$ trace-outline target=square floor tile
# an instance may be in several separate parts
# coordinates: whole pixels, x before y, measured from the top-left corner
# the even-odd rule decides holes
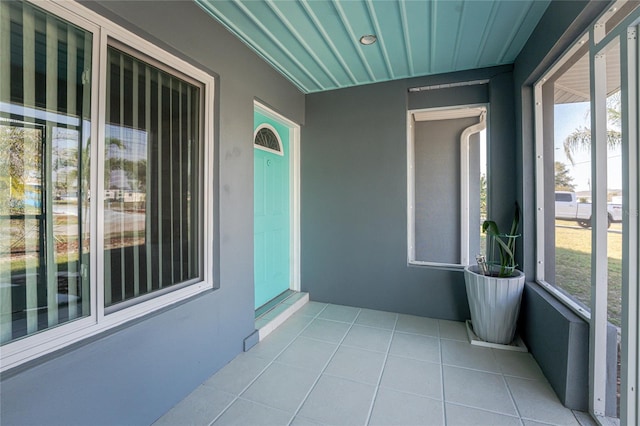
[[[342,344],[368,350],[380,352],[387,352],[392,335],[392,331],[383,329],[356,325],[353,325],[347,334]]]
[[[455,340],[467,342],[469,341],[466,326],[464,322],[443,320],[439,320],[439,333],[440,338],[445,339]]]
[[[517,405],[521,417],[546,423],[550,423],[556,425],[579,425],[571,410],[563,406],[548,383],[540,381],[524,379],[513,377],[506,377],[507,383]]]
[[[303,405],[299,413],[300,416],[332,425],[364,425],[367,419],[374,393],[375,386],[368,385],[330,376],[323,375],[320,379]]]
[[[282,364],[275,362],[269,366],[251,386],[241,395],[243,399],[246,399],[289,412],[294,413],[310,390],[318,377],[318,373],[308,370]]]
[[[319,372],[323,369],[337,348],[336,344],[320,341],[303,337],[298,337],[276,360],[281,363],[292,365],[297,367],[310,369],[314,371]]]
[[[418,425],[444,425],[443,406],[442,401],[439,401],[427,398],[395,391],[390,389],[380,388],[377,394],[369,423],[372,426],[395,426]]]
[[[450,340],[441,340],[442,352],[442,363],[446,365],[451,365],[468,368],[492,372],[499,372],[500,370],[495,359],[493,350],[488,348],[471,345],[470,343]]]
[[[444,374],[444,385],[445,401],[510,415],[518,415],[506,386],[503,376],[496,374],[447,366],[443,366]]]
[[[351,323],[355,320],[360,310],[361,309],[352,307],[340,305],[335,305],[329,304],[318,316],[319,318],[343,322]]]
[[[292,343],[296,336],[287,332],[282,332],[279,327],[271,333],[265,338],[250,349],[247,354],[257,357],[263,358],[270,361],[274,359],[279,354],[289,345]]]
[[[357,324],[384,329],[393,330],[395,326],[397,318],[397,314],[389,312],[372,310],[366,309],[362,309],[355,322]]]
[[[421,360],[433,362],[440,362],[440,350],[439,339],[432,337],[412,334],[394,333],[389,353],[394,355]]]
[[[214,423],[215,426],[229,425],[248,426],[247,425],[266,425],[281,426],[288,425],[291,419],[292,415],[286,412],[268,407],[249,401],[241,399],[237,399]]]
[[[338,343],[343,339],[350,327],[347,323],[332,321],[316,318],[309,325],[302,333],[301,336],[307,337],[334,343]]]
[[[530,379],[546,381],[546,380],[540,368],[531,354],[527,353],[501,350],[494,350],[494,354],[499,367],[503,374],[513,376]]]
[[[154,423],[154,426],[172,426],[181,424],[198,425],[209,425],[235,398],[235,396],[207,386],[199,386],[197,389],[175,406],[168,412]]]
[[[464,323],[314,302],[309,302],[247,353],[242,353],[158,420],[157,425],[214,424],[315,426],[322,425],[363,425],[369,420],[370,425],[440,425],[444,422],[449,425],[579,425],[578,414],[562,406],[531,354],[476,347],[468,343]]]
[[[395,330],[401,332],[418,334],[439,337],[438,328],[438,320],[435,319],[417,316],[399,314]]]
[[[519,418],[467,407],[447,403],[446,406],[445,404],[447,424],[459,426],[475,426],[480,425],[503,426],[520,426],[521,423]]]
[[[299,314],[297,312],[292,315],[282,324],[277,328],[277,331],[284,334],[297,335],[301,332],[310,324],[314,317],[311,317]]]
[[[331,360],[324,373],[327,374],[374,385],[378,384],[385,358],[385,354],[354,348],[341,346]]]
[[[389,355],[387,360],[380,385],[382,387],[415,394],[441,400],[442,398],[442,379],[441,364],[402,358]]]
[[[254,356],[247,353],[242,353],[206,381],[203,384],[238,396],[265,368],[270,362],[266,359]]]

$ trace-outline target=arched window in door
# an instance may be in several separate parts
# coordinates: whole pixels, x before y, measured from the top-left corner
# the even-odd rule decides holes
[[[276,130],[271,126],[267,124],[261,124],[256,130],[254,136],[254,147],[260,149],[280,155],[284,155],[282,142]]]

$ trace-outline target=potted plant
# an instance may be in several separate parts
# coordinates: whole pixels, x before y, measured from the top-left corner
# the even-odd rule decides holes
[[[471,316],[471,323],[474,333],[481,339],[490,343],[507,345],[513,342],[525,279],[524,273],[516,269],[515,249],[520,218],[520,208],[516,201],[514,216],[510,231],[506,234],[500,233],[496,222],[487,220],[483,223],[482,228],[487,237],[486,256],[477,256],[478,264],[465,267],[465,282]]]

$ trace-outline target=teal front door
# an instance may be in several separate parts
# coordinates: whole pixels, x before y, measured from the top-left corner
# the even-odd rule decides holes
[[[281,123],[255,110],[254,115],[254,261],[255,307],[256,309],[290,288],[290,256],[290,199],[289,128]]]

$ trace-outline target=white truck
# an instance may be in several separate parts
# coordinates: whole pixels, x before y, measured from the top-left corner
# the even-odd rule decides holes
[[[590,202],[579,202],[575,193],[566,191],[555,191],[555,215],[556,219],[567,220],[575,220],[581,226],[587,228],[591,226],[592,206]],[[608,217],[608,228],[614,222],[622,222],[622,205],[618,203],[607,203]]]

